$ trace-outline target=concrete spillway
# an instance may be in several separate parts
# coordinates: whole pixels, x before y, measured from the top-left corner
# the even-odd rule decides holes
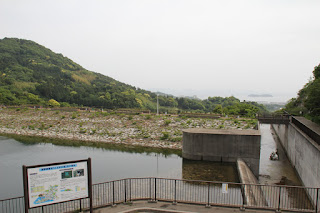
[[[261,188],[261,186],[254,184],[259,184],[258,181],[250,169],[242,159],[238,159],[237,161],[237,165],[240,181],[240,182],[246,184],[244,185],[243,186],[243,192],[245,203],[250,206],[267,206],[268,204],[263,192]]]
[[[258,178],[259,174],[261,135],[260,130],[227,130],[205,129],[187,129],[183,131],[183,143],[182,156],[187,159],[194,160],[202,160],[220,162],[232,162],[236,163],[238,158],[243,159],[252,171],[254,175]]]

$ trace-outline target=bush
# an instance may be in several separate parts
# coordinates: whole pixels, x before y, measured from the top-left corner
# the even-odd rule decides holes
[[[61,102],[60,105],[62,107],[71,107],[71,105],[69,103],[65,102]]]
[[[59,107],[60,105],[60,103],[53,99],[50,99],[48,102],[48,106],[51,107]]]
[[[91,129],[90,135],[92,135],[96,133],[96,129]]]
[[[165,140],[169,139],[169,135],[170,136],[168,132],[162,132],[162,136],[160,138],[161,140]]]
[[[79,133],[83,133],[82,134],[86,133],[87,130],[84,128],[80,128],[80,129]]]
[[[170,141],[174,142],[178,142],[182,141],[182,137],[173,137],[175,138],[171,138]]]
[[[28,129],[34,130],[35,128],[35,126],[34,125],[30,125],[29,124]]]
[[[165,126],[168,126],[171,122],[171,120],[167,119],[164,121]]]
[[[77,113],[73,112],[71,119],[75,119],[77,117]]]

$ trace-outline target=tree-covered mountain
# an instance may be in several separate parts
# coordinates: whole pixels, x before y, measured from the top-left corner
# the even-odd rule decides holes
[[[308,82],[298,93],[298,94],[297,98],[294,98],[289,101],[286,105],[286,106],[284,110],[294,115],[302,115],[311,120],[319,124],[320,124],[320,64],[314,68],[313,75],[313,79]]]
[[[140,102],[148,103],[148,99],[156,97],[150,92],[135,88],[98,73],[90,72],[71,60],[65,57],[61,54],[57,54],[46,48],[32,41],[12,38],[5,38],[0,41],[0,70],[1,74],[0,85],[1,91],[0,101],[4,104],[42,104],[46,100],[51,99],[72,104],[90,106],[102,106],[108,108],[121,108],[126,107],[131,108],[142,107]]]
[[[122,108],[133,108],[148,109],[154,111],[156,110],[157,94],[122,83],[104,75],[86,70],[78,64],[60,54],[56,54],[49,49],[32,41],[14,38],[5,38],[0,40],[0,104],[9,105],[22,105],[29,104],[38,105],[85,106],[90,106],[107,108],[111,109]],[[251,116],[260,111],[265,109],[263,106],[253,102],[248,103],[240,101],[233,97],[224,98],[220,97],[210,97],[204,100],[185,98],[179,98],[161,94],[158,98],[162,110],[196,110],[200,112],[212,112],[230,114],[240,114]]]

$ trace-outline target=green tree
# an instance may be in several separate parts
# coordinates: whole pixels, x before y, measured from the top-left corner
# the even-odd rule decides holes
[[[35,95],[31,93],[27,93],[28,102],[32,104],[39,104],[41,100],[38,95]]]
[[[214,113],[221,114],[223,113],[223,109],[221,104],[220,104],[216,105],[216,106],[213,111]]]
[[[59,107],[60,105],[60,103],[53,99],[50,99],[48,102],[48,106],[53,107]]]
[[[298,93],[298,97],[296,98],[291,99],[286,105],[284,110],[294,115],[303,115],[308,118],[317,123],[320,124],[320,65],[319,65],[315,67],[313,71],[314,79],[309,81]]]
[[[313,74],[315,79],[319,79],[320,77],[320,64],[314,68]]]
[[[311,116],[315,122],[320,123],[320,79],[316,79],[309,85],[308,90],[308,95],[305,101],[305,106],[308,110]]]

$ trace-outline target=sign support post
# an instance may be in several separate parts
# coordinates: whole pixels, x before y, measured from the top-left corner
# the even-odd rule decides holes
[[[93,203],[92,194],[93,196],[92,189],[92,177],[91,162],[91,158],[88,158],[88,185],[89,195],[90,209],[90,213],[93,213]]]
[[[24,203],[25,213],[26,213],[30,212],[27,210],[29,209],[28,207],[29,199],[27,185],[27,169],[25,165],[23,165],[23,181],[24,197]]]

